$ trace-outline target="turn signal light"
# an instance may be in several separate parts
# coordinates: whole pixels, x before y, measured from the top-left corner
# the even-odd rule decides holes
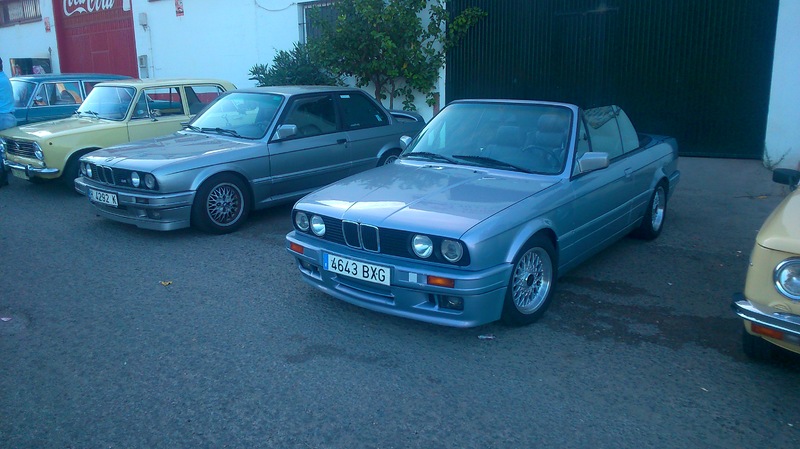
[[[765,327],[755,323],[751,323],[751,328],[752,332],[769,337],[775,339],[779,340],[783,340],[784,336],[783,332],[773,329]]]
[[[290,244],[290,249],[295,252],[301,254],[305,253],[304,252],[304,247],[296,243],[292,242]]]
[[[427,278],[427,284],[431,285],[450,288],[454,288],[454,283],[455,283],[454,279],[444,278],[445,277],[432,276],[428,275]]]

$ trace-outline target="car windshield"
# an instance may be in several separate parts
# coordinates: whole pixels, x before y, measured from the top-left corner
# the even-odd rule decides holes
[[[281,95],[247,92],[232,92],[217,99],[190,122],[189,129],[197,132],[221,134],[251,139],[259,139],[264,137],[284,99]]]
[[[15,107],[20,108],[25,108],[27,106],[36,86],[36,84],[32,82],[12,79],[11,81],[14,97]]]
[[[567,107],[544,104],[533,104],[490,102],[466,102],[449,105],[437,115],[400,157],[412,159],[450,160],[461,165],[470,165],[533,173],[555,175],[564,171],[569,145],[569,138],[572,121],[572,111]]]
[[[136,90],[132,87],[109,86],[97,85],[91,91],[77,111],[78,115],[88,116],[112,120],[123,120],[126,116],[136,92]]]

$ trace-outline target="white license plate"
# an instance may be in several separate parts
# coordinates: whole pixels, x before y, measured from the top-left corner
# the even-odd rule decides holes
[[[390,269],[386,267],[364,263],[330,254],[323,253],[323,268],[328,271],[361,280],[389,286],[390,284]]]
[[[119,207],[118,206],[117,194],[110,193],[89,189],[89,198],[91,201],[96,202],[115,207]]]

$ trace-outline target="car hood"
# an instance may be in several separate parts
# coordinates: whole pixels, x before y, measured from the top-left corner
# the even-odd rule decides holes
[[[429,165],[414,165],[400,162],[367,171],[332,184],[308,195],[297,203],[296,208],[333,217],[395,229],[433,233],[446,237],[458,238],[477,224],[518,202],[559,182],[556,178],[516,173],[508,173],[465,167]]]
[[[258,142],[243,142],[212,135],[177,132],[170,135],[136,141],[131,143],[114,146],[92,152],[89,156],[93,162],[112,167],[146,171],[151,171],[166,165],[218,154],[228,151],[251,146]]]
[[[757,239],[758,244],[769,249],[797,254],[800,254],[800,229],[797,225],[800,220],[800,190],[796,190],[782,201],[766,220],[758,234]]]
[[[19,139],[38,140],[44,140],[65,135],[92,132],[112,128],[117,128],[121,126],[125,126],[124,122],[107,120],[85,117],[72,117],[59,120],[31,123],[3,132],[6,136]]]

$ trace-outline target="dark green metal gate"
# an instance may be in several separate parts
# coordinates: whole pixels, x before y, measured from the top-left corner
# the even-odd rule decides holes
[[[587,107],[613,103],[624,107],[641,131],[671,135],[679,139],[681,155],[750,158],[760,158],[763,151],[770,87],[778,5],[778,0],[447,0],[448,8],[456,13],[470,6],[477,6],[489,13],[447,57],[446,96],[448,101],[464,98],[521,98],[574,102]]]

